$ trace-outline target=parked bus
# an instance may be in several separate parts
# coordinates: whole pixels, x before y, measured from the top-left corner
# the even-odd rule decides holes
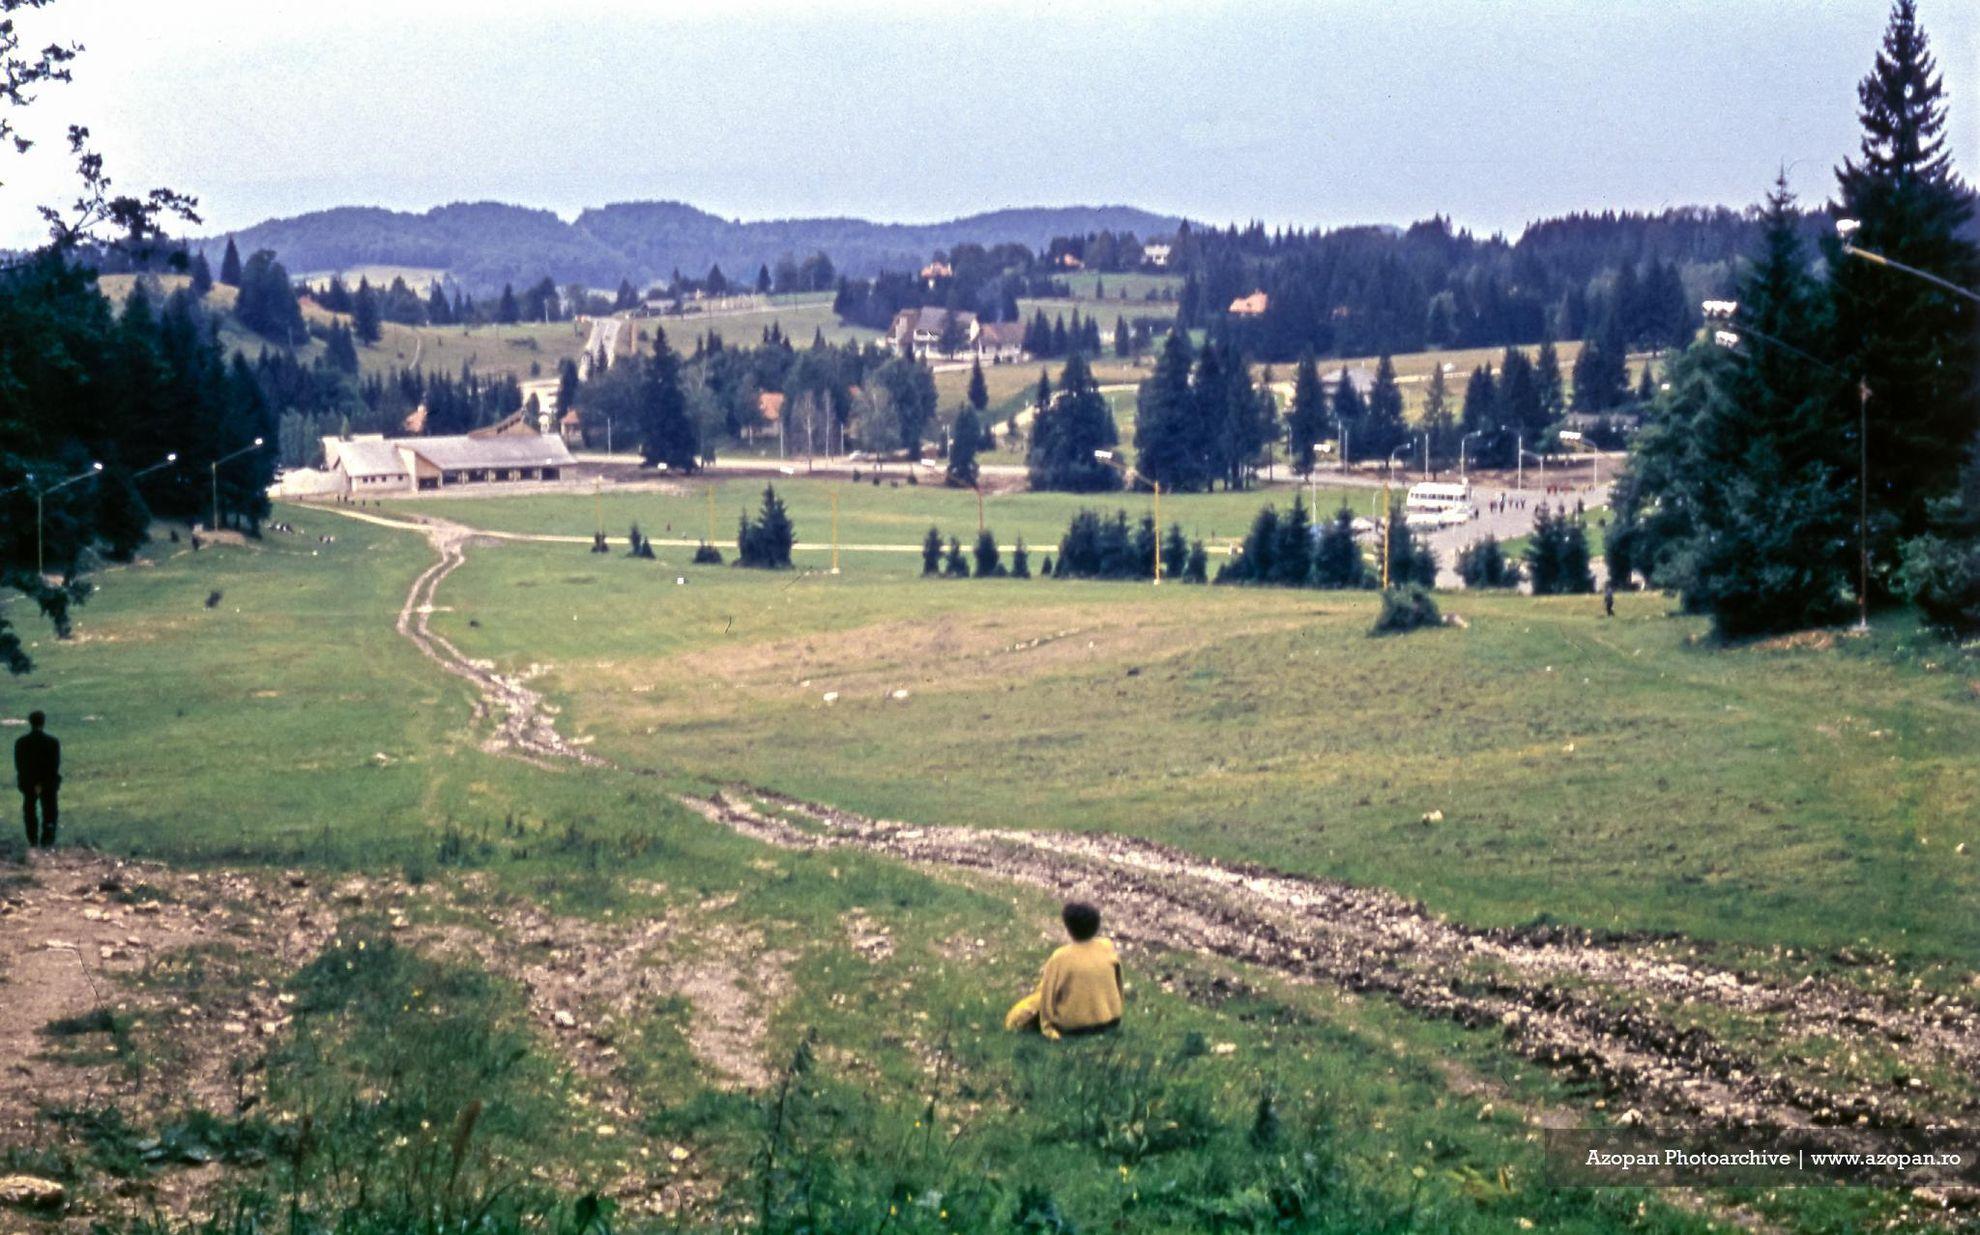
[[[1405,505],[1406,520],[1409,526],[1422,528],[1462,524],[1470,520],[1475,514],[1471,501],[1471,489],[1468,483],[1421,482],[1412,486],[1407,493]]]

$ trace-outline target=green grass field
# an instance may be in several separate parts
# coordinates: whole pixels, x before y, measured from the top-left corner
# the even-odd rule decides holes
[[[399,513],[426,513],[497,531],[589,537],[600,523],[614,543],[620,543],[635,520],[645,534],[663,539],[704,538],[709,528],[708,489],[714,490],[714,544],[732,547],[740,514],[757,511],[766,483],[776,486],[795,519],[806,565],[818,565],[831,544],[833,492],[837,493],[840,543],[918,546],[930,525],[969,544],[977,534],[978,501],[974,492],[933,483],[905,484],[900,464],[891,466],[880,485],[790,477],[687,480],[671,491],[614,492],[608,485],[596,496],[547,497],[532,496],[381,500],[382,508]],[[982,504],[985,525],[1007,546],[1021,536],[1035,552],[1053,552],[1073,515],[1082,508],[1127,509],[1132,520],[1154,512],[1154,502],[1146,492],[1082,495],[987,492]],[[1289,491],[1253,491],[1163,496],[1161,525],[1180,524],[1187,536],[1215,545],[1242,538],[1261,505],[1274,503],[1284,510],[1293,499]],[[1330,513],[1344,500],[1364,514],[1379,506],[1379,490],[1319,487],[1320,505]],[[861,554],[860,562],[886,555]]]
[[[768,850],[688,815],[671,792],[740,781],[911,822],[1133,833],[1215,855],[1394,888],[1466,923],[1561,921],[1633,931],[1676,931],[1762,970],[1787,946],[1822,951],[1869,943],[1936,984],[1980,953],[1980,874],[1954,846],[1980,847],[1980,728],[1970,667],[1895,618],[1860,645],[1716,650],[1660,596],[1624,596],[1612,622],[1586,599],[1448,596],[1469,627],[1371,641],[1369,595],[1011,580],[923,581],[913,555],[847,555],[845,574],[760,573],[586,554],[581,546],[478,542],[438,594],[433,626],[467,654],[536,677],[567,732],[617,767],[559,772],[482,752],[470,692],[391,632],[392,615],[432,553],[420,538],[303,507],[281,512],[312,535],[154,556],[103,576],[71,642],[37,639],[38,673],[10,689],[4,712],[45,707],[68,750],[67,836],[181,863],[481,880],[478,905],[537,904],[590,921],[677,919],[676,957],[745,966],[775,993],[762,1033],[765,1066],[798,1082],[777,1105],[714,1082],[687,1046],[707,1012],[685,995],[647,1006],[615,1028],[626,1116],[603,1125],[584,1075],[566,1072],[555,1041],[516,1017],[514,978],[395,951],[357,922],[322,965],[285,977],[303,997],[270,1111],[395,1088],[409,1066],[435,1079],[385,1114],[358,1105],[334,1133],[353,1149],[449,1120],[469,1093],[487,1104],[496,1156],[539,1160],[565,1198],[647,1154],[688,1146],[703,1218],[794,1229],[807,1195],[843,1230],[1004,1230],[1027,1204],[1089,1230],[1705,1231],[1723,1212],[1675,1210],[1653,1195],[1548,1189],[1522,1110],[1588,1110],[1593,1095],[1505,1054],[1497,1039],[1331,990],[1256,978],[1189,954],[1133,955],[1133,1032],[1105,1050],[1052,1051],[994,1028],[1051,938],[1051,903],[1032,890],[928,876],[875,857]],[[845,536],[915,540],[929,522],[973,528],[971,494],[847,485],[840,492]],[[1732,1197],[1790,1229],[1849,1231],[1905,1214],[1890,1195],[1816,1190]],[[521,497],[402,505],[486,528],[589,533],[589,499]],[[701,526],[697,493],[608,495],[606,526]],[[1052,543],[1077,498],[992,498],[992,526]],[[1185,526],[1239,527],[1255,494],[1185,503]],[[800,537],[823,530],[825,486],[789,486]],[[361,1013],[444,989],[430,1025]],[[723,542],[754,483],[717,488]],[[854,946],[847,922],[887,932],[887,960]],[[356,1203],[312,1176],[308,1205]],[[487,1051],[439,1061],[441,1042]],[[1191,994],[1233,975],[1235,995]],[[763,1173],[772,1146],[794,1174]],[[267,1182],[287,1196],[279,1152]]]

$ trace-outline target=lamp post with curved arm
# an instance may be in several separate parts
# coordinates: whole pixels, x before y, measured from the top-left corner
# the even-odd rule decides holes
[[[217,533],[219,526],[219,509],[217,479],[219,466],[236,458],[261,448],[264,443],[263,437],[256,437],[250,445],[216,459],[210,464],[212,505],[212,518],[211,530]]]
[[[1468,478],[1466,470],[1466,444],[1470,438],[1484,435],[1485,431],[1480,430],[1467,433],[1462,436],[1460,442],[1460,482],[1468,485]]]
[[[133,473],[130,478],[133,481],[170,466],[176,463],[179,457],[177,452],[169,452],[166,456],[159,462]]]
[[[44,545],[45,501],[46,496],[61,489],[91,478],[102,472],[104,465],[100,462],[94,462],[89,469],[37,492],[37,576],[45,576]]]

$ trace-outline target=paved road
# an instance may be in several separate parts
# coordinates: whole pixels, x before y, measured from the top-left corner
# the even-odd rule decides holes
[[[627,323],[627,319],[615,316],[593,318],[590,332],[582,355],[579,361],[579,374],[581,379],[589,380],[596,357],[602,354],[606,359],[607,367],[616,355],[620,336]]]

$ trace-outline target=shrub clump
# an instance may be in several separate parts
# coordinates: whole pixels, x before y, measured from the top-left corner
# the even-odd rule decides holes
[[[1420,628],[1442,625],[1441,615],[1432,593],[1419,584],[1411,583],[1401,587],[1389,589],[1382,594],[1382,608],[1370,632],[1375,636],[1406,633]]]

